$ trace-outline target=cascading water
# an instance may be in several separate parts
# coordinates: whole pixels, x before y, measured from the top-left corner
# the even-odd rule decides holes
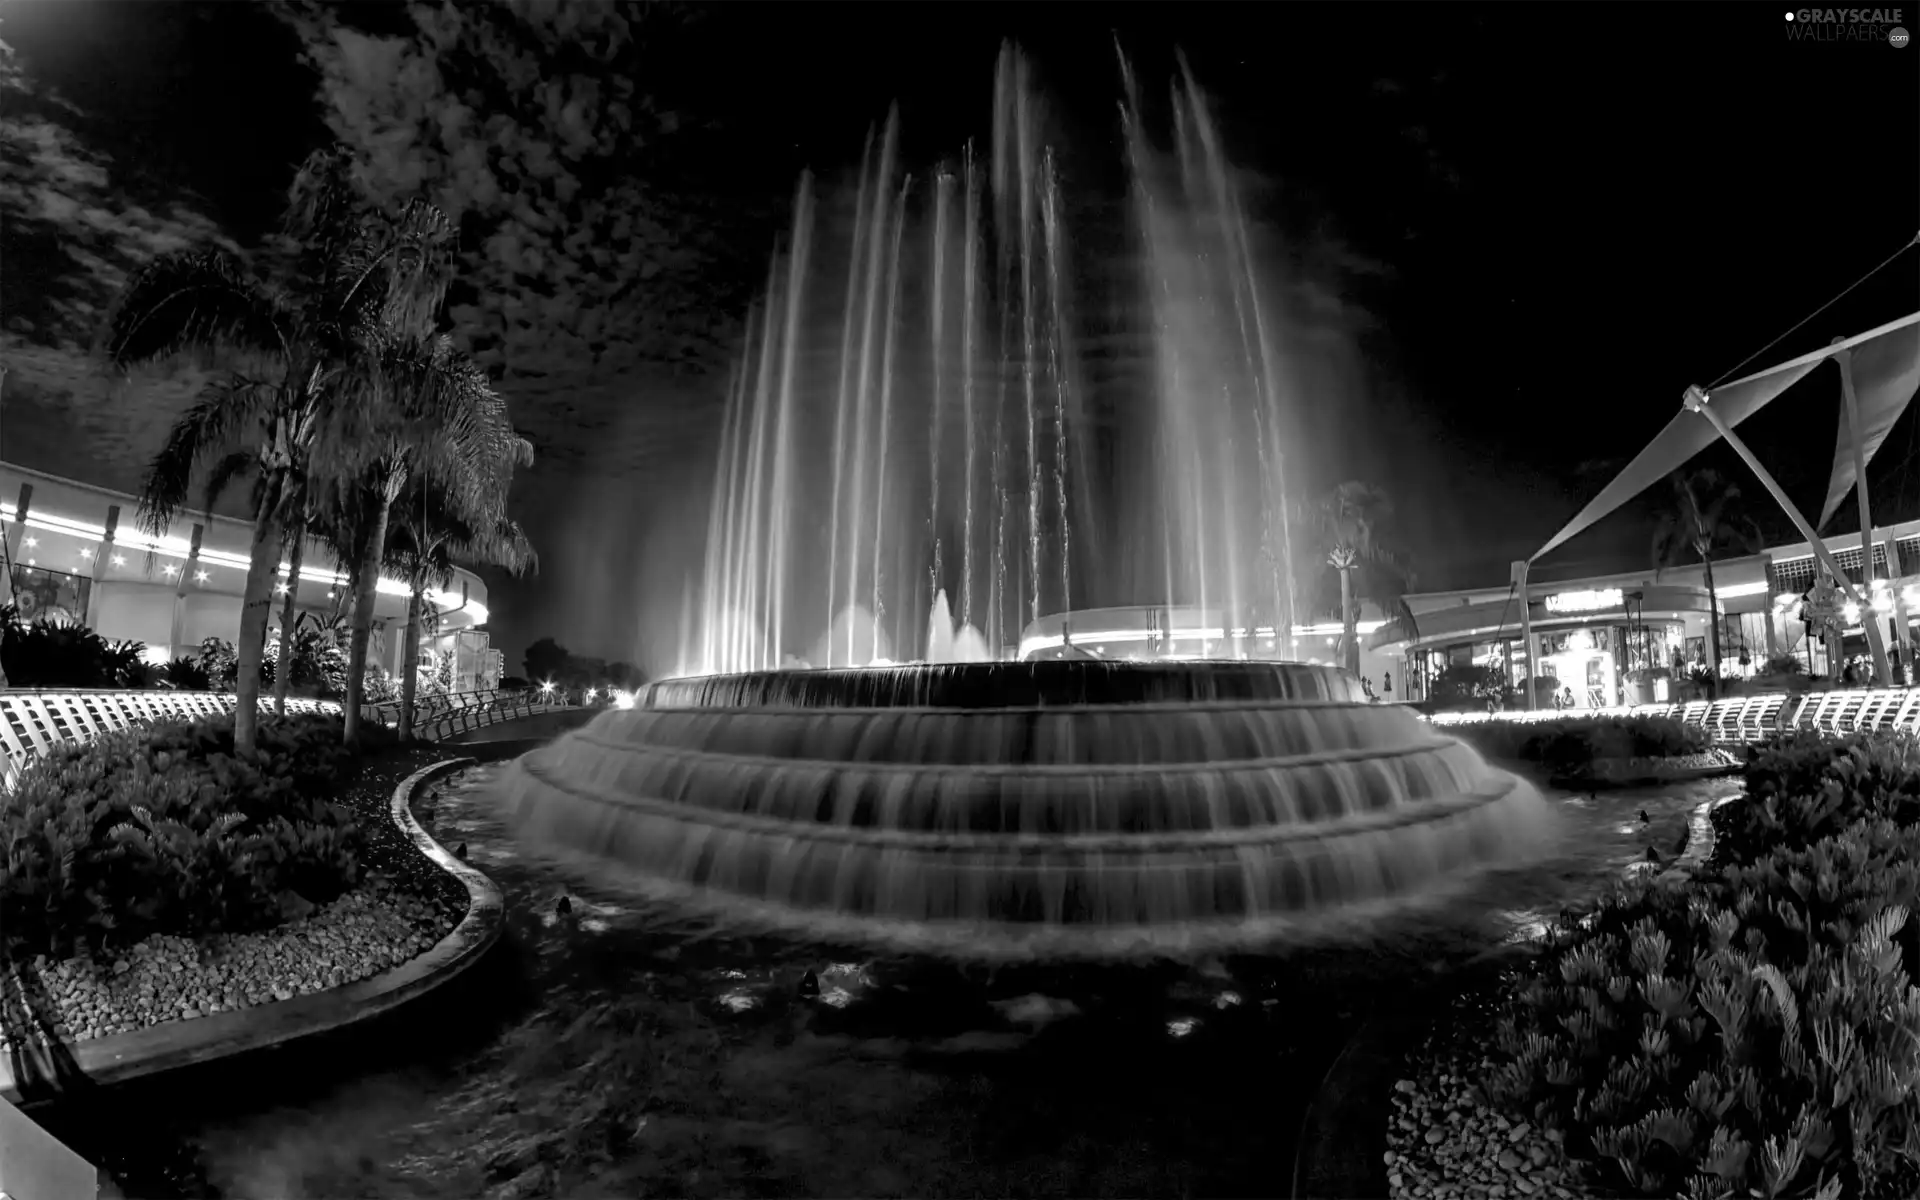
[[[764,673],[662,681],[632,710],[616,711],[520,760],[506,779],[507,817],[526,839],[578,861],[604,884],[691,906],[740,926],[987,961],[1032,958],[1116,959],[1223,953],[1329,933],[1447,895],[1486,866],[1530,859],[1552,836],[1552,814],[1535,790],[1399,707],[1368,704],[1356,680],[1332,668],[1266,663],[1140,664],[1044,662]]]
[[[1137,253],[1102,265],[1132,303],[1094,332],[1081,328],[1061,171],[1024,63],[1009,49],[996,74],[993,141],[983,169],[972,148],[916,185],[901,163],[896,117],[870,141],[842,241],[802,181],[791,240],[775,261],[730,392],[688,667],[705,674],[655,683],[638,702],[523,758],[503,781],[509,817],[529,843],[573,858],[609,882],[771,930],[973,958],[1127,958],[1247,949],[1330,930],[1450,894],[1487,866],[1533,859],[1551,838],[1551,814],[1538,793],[1398,707],[1368,704],[1357,680],[1334,670],[1280,663],[993,662],[1036,615],[1113,602],[1193,606],[1224,624],[1204,641],[1246,658],[1234,631],[1294,624],[1286,448],[1293,440],[1287,368],[1232,171],[1204,98],[1185,76],[1172,92],[1171,151],[1153,145],[1130,72],[1122,105]],[[878,670],[896,654],[927,665]]]

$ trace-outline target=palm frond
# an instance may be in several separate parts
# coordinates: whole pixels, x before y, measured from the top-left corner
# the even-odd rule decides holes
[[[102,329],[101,352],[110,364],[122,370],[188,353],[213,353],[236,350],[289,358],[291,342],[290,322],[278,299],[263,289],[238,260],[222,252],[183,252],[160,256],[136,271],[118,298]]]
[[[238,433],[259,420],[272,401],[277,389],[270,383],[236,373],[208,385],[188,410],[171,426],[166,443],[149,465],[140,491],[138,527],[151,537],[162,537],[190,496],[194,472],[200,463],[231,448]]]
[[[216,462],[209,473],[204,489],[202,506],[210,518],[221,497],[237,480],[255,469],[258,464],[258,456],[251,451],[237,450],[227,454]],[[256,477],[253,509],[258,512],[265,481]]]

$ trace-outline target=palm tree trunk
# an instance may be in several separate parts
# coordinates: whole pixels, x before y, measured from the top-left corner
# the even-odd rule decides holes
[[[1341,587],[1341,608],[1345,667],[1357,676],[1360,670],[1360,657],[1357,639],[1357,615],[1355,610],[1352,586],[1352,568],[1343,568],[1339,571]]]
[[[1719,691],[1721,647],[1719,624],[1719,613],[1714,583],[1713,564],[1710,555],[1703,553],[1704,579],[1709,596],[1709,669],[1713,679],[1710,685],[1710,698],[1717,697]]]
[[[237,648],[235,739],[236,753],[250,753],[256,748],[264,643],[270,617],[272,585],[279,559],[280,541],[273,515],[273,499],[279,489],[271,481],[264,491],[255,519],[248,571],[244,587],[242,612]]]
[[[297,598],[303,557],[305,534],[305,522],[302,518],[290,533],[289,568],[281,616],[281,632],[277,658],[274,691],[274,707],[277,716],[284,716],[291,681]]]
[[[350,744],[358,742],[368,654],[387,530],[393,501],[390,489],[382,487],[377,492],[366,535],[355,591],[348,668],[348,694],[346,707],[344,740]]]
[[[420,626],[423,602],[423,581],[417,578],[411,582],[404,650],[401,706],[399,720],[399,737],[404,742],[412,737],[418,680]]]

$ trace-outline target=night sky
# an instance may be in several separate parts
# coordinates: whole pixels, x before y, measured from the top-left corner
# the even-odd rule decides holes
[[[1366,395],[1308,398],[1337,409],[1338,443],[1314,450],[1394,493],[1421,589],[1498,582],[1668,420],[1686,387],[1754,369],[1920,308],[1920,255],[1914,252],[1770,349],[1771,343],[1920,231],[1920,50],[1872,42],[1788,42],[1779,5],[992,5],[719,5],[660,47],[657,75],[641,85],[703,130],[671,167],[676,185],[713,194],[734,253],[699,302],[739,308],[752,296],[801,168],[833,177],[856,163],[869,125],[899,102],[909,158],[929,160],[987,132],[994,52],[1011,37],[1032,55],[1070,141],[1069,172],[1092,198],[1118,185],[1116,39],[1150,87],[1164,87],[1177,45],[1222,112],[1232,156],[1253,174],[1255,210],[1290,264],[1338,293],[1373,379]],[[300,64],[298,39],[263,5],[0,0],[0,31],[35,81],[72,101],[86,142],[115,160],[115,185],[134,197],[187,194],[242,246],[269,230],[296,162],[327,139],[312,72]],[[495,590],[495,636],[514,664],[527,640],[552,632],[576,651],[659,662],[684,576],[680,562],[706,470],[696,457],[662,447],[697,447],[716,410],[725,356],[584,382],[573,408],[517,402],[514,415],[543,449],[543,463],[517,489],[516,505],[544,554],[540,579]],[[1839,385],[1818,371],[1749,427],[1756,447],[1800,499],[1817,504],[1831,452]],[[1920,436],[1911,417],[1896,429],[1872,475],[1883,520],[1920,515]],[[1648,554],[1643,514],[1623,514],[1554,556],[1570,568],[1640,565]],[[55,446],[66,438],[60,404],[17,401],[10,386],[5,430],[14,445]],[[126,488],[152,446],[98,443],[62,470]],[[376,32],[399,19],[395,8],[362,5],[351,18]],[[1772,534],[1786,531],[1754,489],[1754,510]]]

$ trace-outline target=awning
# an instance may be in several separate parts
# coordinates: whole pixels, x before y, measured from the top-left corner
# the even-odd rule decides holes
[[[1869,464],[1920,387],[1920,327],[1908,327],[1863,344],[1851,352],[1851,369],[1863,436],[1864,461]],[[1840,406],[1836,451],[1829,489],[1816,526],[1824,528],[1855,482],[1855,467],[1852,435],[1844,402]]]
[[[1535,561],[1607,516],[1652,485],[1676,471],[1719,437],[1712,424],[1701,415],[1683,410],[1676,414],[1650,444],[1578,515],[1530,557]],[[1711,390],[1710,402],[1731,429],[1747,419],[1836,353],[1848,349],[1856,352],[1856,392],[1861,390],[1860,362],[1869,346],[1905,331],[1908,341],[1920,333],[1920,313],[1916,313]],[[1875,349],[1873,362],[1900,362],[1899,353]],[[1890,372],[1886,374],[1891,389],[1902,376]],[[1863,428],[1873,428],[1863,414]]]

